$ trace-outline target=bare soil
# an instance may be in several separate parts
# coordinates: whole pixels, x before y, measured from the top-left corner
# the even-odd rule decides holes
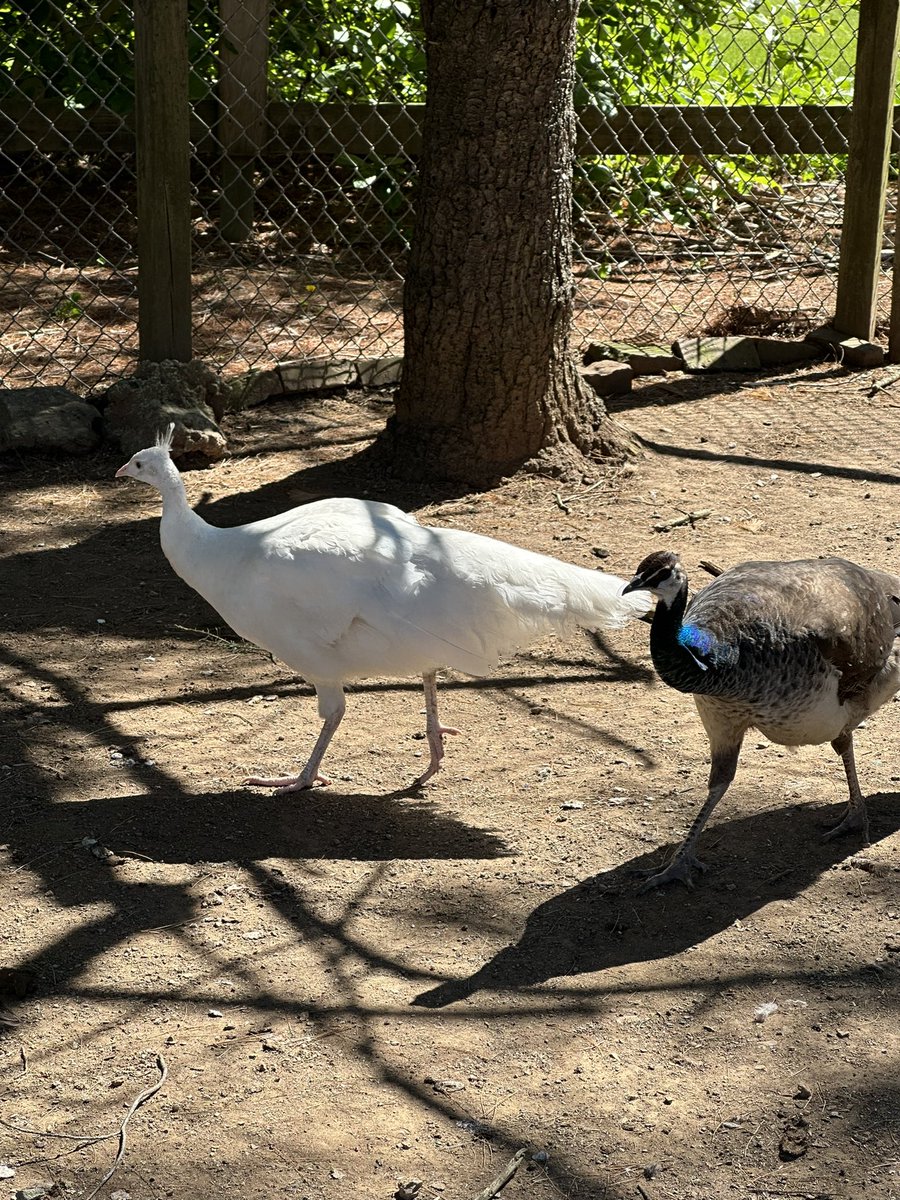
[[[6,536],[0,558],[3,968],[8,999],[0,1046],[0,1163],[8,1163],[0,1194],[52,1183],[58,1195],[90,1196],[114,1161],[131,1103],[166,1077],[127,1121],[127,1146],[103,1196],[300,1199],[474,1198],[524,1144],[542,1153],[522,1164],[503,1196],[619,1199],[900,1197],[898,984],[900,980],[900,707],[889,703],[858,736],[858,766],[872,821],[872,842],[819,840],[845,804],[843,769],[827,745],[791,753],[749,736],[736,781],[702,838],[709,869],[695,887],[639,895],[635,870],[659,862],[676,847],[704,797],[708,747],[691,702],[654,678],[645,623],[597,640],[584,635],[533,645],[487,680],[442,679],[442,717],[465,731],[450,741],[443,771],[419,793],[408,788],[423,766],[421,691],[415,680],[360,682],[327,760],[333,786],[282,798],[241,786],[247,773],[295,768],[318,730],[311,690],[264,654],[240,642],[172,572],[158,548],[158,496],[112,477],[120,459],[109,451],[80,461],[6,460],[1,476]],[[455,524],[628,576],[651,547],[677,547],[699,587],[699,563],[836,554],[900,570],[900,407],[887,372],[849,374],[831,363],[777,376],[649,379],[617,405],[616,418],[643,438],[643,455],[616,474],[590,467],[577,485],[524,476],[482,495],[413,491],[373,474],[360,454],[388,411],[385,396],[356,394],[280,402],[230,420],[231,459],[186,477],[191,497],[214,524],[250,520],[318,496],[347,493],[389,499],[434,524]]]

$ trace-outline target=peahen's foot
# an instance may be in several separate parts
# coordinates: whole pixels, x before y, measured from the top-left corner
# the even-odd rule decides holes
[[[867,812],[865,806],[859,807],[849,806],[843,818],[836,824],[830,827],[825,826],[827,830],[822,837],[822,841],[829,841],[840,836],[850,833],[862,833],[862,840],[865,845],[869,845],[869,829]]]
[[[691,854],[682,855],[677,853],[670,864],[664,869],[658,872],[653,869],[646,869],[640,870],[635,873],[648,877],[638,890],[638,894],[642,894],[673,882],[679,882],[683,884],[689,889],[693,889],[694,884],[691,871],[696,870],[702,872],[707,869],[706,864]]]
[[[309,772],[305,770],[296,776],[284,776],[275,778],[254,776],[243,780],[245,786],[255,786],[272,788],[276,789],[276,794],[285,794],[297,791],[309,789],[317,785],[326,786],[331,783],[331,779],[317,772]]]

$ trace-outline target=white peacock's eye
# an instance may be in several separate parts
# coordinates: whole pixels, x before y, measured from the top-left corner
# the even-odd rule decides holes
[[[134,465],[135,465],[136,469],[141,469],[142,464],[141,464],[140,460],[137,460]]]

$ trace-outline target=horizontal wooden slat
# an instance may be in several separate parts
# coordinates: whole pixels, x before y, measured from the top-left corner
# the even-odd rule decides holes
[[[609,116],[595,107],[578,110],[579,128],[577,150],[580,155],[626,153],[640,156],[654,154],[753,156],[828,153],[846,153],[850,114],[849,106],[797,106],[689,107],[661,106],[624,108]]]
[[[846,153],[850,106],[808,106],[782,107],[766,106],[718,107],[625,107],[610,115],[595,107],[579,108],[577,150],[579,156],[624,154],[643,156],[660,154],[750,156],[828,153]],[[268,159],[314,153],[328,157],[341,153],[384,158],[418,155],[420,142],[419,127],[424,105],[296,104],[272,103],[266,109],[266,132],[258,152]],[[122,115],[100,105],[79,111],[55,104],[0,103],[0,151],[17,155],[35,149],[45,154],[73,150],[84,154],[105,149],[123,153],[134,149],[133,114]],[[212,156],[222,153],[214,135],[216,112],[214,102],[196,105],[192,118],[192,140],[196,154]],[[895,115],[894,149],[900,148],[900,115]]]

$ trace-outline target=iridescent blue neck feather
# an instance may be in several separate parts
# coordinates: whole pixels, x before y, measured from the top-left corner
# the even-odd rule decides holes
[[[651,627],[650,647],[654,666],[664,682],[677,690],[688,693],[708,693],[717,689],[714,681],[716,665],[730,657],[729,652],[710,631],[692,623],[682,624],[687,601],[687,582],[669,606],[660,600],[657,606]]]

